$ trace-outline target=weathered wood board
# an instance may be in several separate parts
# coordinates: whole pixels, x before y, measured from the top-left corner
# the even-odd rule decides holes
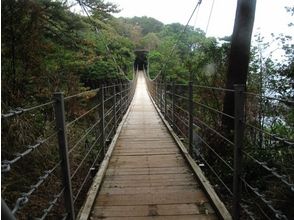
[[[139,78],[136,91],[129,114],[123,127],[114,149],[98,195],[94,203],[90,219],[121,220],[148,220],[152,219],[163,220],[189,220],[201,219],[205,220],[218,219],[215,211],[210,204],[209,200],[206,195],[199,186],[193,173],[158,114],[149,97],[144,79],[141,73]]]

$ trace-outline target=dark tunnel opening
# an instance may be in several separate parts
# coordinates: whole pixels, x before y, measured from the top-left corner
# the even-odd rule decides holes
[[[148,53],[150,51],[144,50],[135,50],[135,55],[136,57],[134,63],[134,67],[136,71],[137,69],[142,71],[143,70],[147,71],[148,65],[148,57],[147,59]]]

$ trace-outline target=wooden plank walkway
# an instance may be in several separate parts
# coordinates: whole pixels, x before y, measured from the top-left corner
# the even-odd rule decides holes
[[[200,188],[193,173],[181,154],[179,149],[170,135],[149,98],[143,74],[139,72],[139,77],[136,92],[133,101],[131,105],[131,109],[119,136],[109,163],[101,188],[92,208],[90,219],[121,220],[147,220],[154,219],[163,220],[218,219],[206,195]]]

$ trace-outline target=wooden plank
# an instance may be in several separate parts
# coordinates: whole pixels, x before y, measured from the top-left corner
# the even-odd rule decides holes
[[[98,192],[101,186],[102,180],[106,172],[107,167],[109,163],[110,158],[115,145],[121,131],[124,123],[127,118],[128,114],[130,111],[130,106],[127,111],[117,129],[117,132],[115,136],[114,136],[106,154],[99,168],[99,170],[95,176],[92,184],[87,194],[87,198],[80,211],[78,214],[77,219],[83,220],[87,220],[89,218],[92,207],[96,198]]]
[[[169,193],[163,193],[149,194],[151,193],[145,194],[107,194],[109,193],[104,194],[100,193],[95,203],[95,206],[120,205],[138,205],[161,204],[165,204],[192,203],[196,203],[200,204],[208,201],[206,196],[201,189],[196,191],[197,192],[192,192],[188,191],[179,193],[175,192]]]
[[[131,194],[158,193],[163,191],[166,192],[176,192],[187,191],[194,192],[197,190],[199,190],[199,187],[194,185],[195,184],[192,184],[188,185],[181,185],[161,186],[163,185],[157,186],[152,186],[154,187],[149,186],[145,186],[139,187],[140,186],[130,187],[106,187],[106,184],[102,189],[101,187],[100,193],[120,194],[126,193],[127,194]]]
[[[161,215],[171,216],[174,215],[185,215],[206,214],[204,213],[200,213],[200,210],[196,203],[191,203],[189,204],[175,204],[153,205],[148,205],[126,206],[107,206],[103,207],[101,206],[95,207],[93,211],[95,212],[97,216],[102,217],[120,217],[118,216],[124,217],[129,216],[131,217],[140,216]],[[213,212],[211,213],[206,213],[208,214],[212,214]]]
[[[147,151],[124,151],[120,152],[118,151],[114,152],[114,154],[112,155],[119,156],[134,156],[151,155],[165,155],[169,154],[178,153],[178,151],[174,151],[164,150],[162,151],[159,150],[155,151],[151,151],[153,152]]]
[[[135,181],[129,182],[116,182],[116,183],[109,181],[110,182],[105,181],[104,183],[105,187],[149,187],[160,186],[164,186],[169,187],[167,186],[182,185],[195,185],[195,183],[179,181],[165,181],[141,182],[133,182]]]
[[[106,220],[217,220],[218,218],[213,214],[205,215],[207,214],[200,214],[196,215],[183,215],[165,216],[152,216],[144,217],[139,216],[133,217],[128,216],[126,217],[118,216],[120,217],[101,217],[93,215],[94,216],[90,218],[92,219],[99,220],[101,219]]]
[[[107,169],[106,176],[111,175],[143,175],[166,174],[171,174],[186,173],[190,173],[189,169],[188,169],[185,167],[165,167],[157,168],[159,167],[151,168],[153,167],[149,168],[111,168]]]
[[[204,189],[210,200],[213,204],[221,218],[226,220],[230,220],[233,218],[232,217],[228,211],[223,203],[217,195],[213,188],[202,172],[200,168],[189,154],[187,150],[183,144],[173,130],[160,111],[157,107],[152,98],[153,97],[150,97],[152,101],[152,102],[161,118],[164,123],[168,129],[168,130],[174,139],[181,150],[181,151],[184,156],[184,157],[189,164],[196,175],[199,181]]]
[[[94,204],[91,219],[108,219],[112,220],[121,219],[143,219],[167,219],[172,220],[177,219],[217,219],[214,209],[210,206],[208,197],[199,186],[195,177],[174,140],[169,133],[153,105],[146,91],[146,86],[142,74],[139,77],[136,93],[132,103],[132,109],[129,113],[117,142],[111,158],[108,165],[108,169],[104,178],[102,186]]]
[[[179,173],[177,174],[165,174],[155,175],[157,174],[149,175],[113,175],[111,176],[109,175],[105,177],[105,180],[118,181],[146,181],[151,180],[149,181],[158,180],[167,180],[171,179],[172,180],[176,180],[176,179],[184,181],[187,180],[192,180],[194,183],[194,178],[193,174],[189,173]]]

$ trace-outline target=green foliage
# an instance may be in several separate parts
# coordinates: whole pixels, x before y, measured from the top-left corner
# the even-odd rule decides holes
[[[163,23],[153,18],[144,16],[142,17],[136,17],[136,16],[132,18],[119,18],[126,23],[130,24],[133,26],[140,26],[142,30],[142,35],[144,36],[150,33],[157,33],[161,31],[163,29],[164,25]]]
[[[91,22],[85,17],[71,12],[66,5],[59,1],[42,0],[38,1],[13,1],[3,0],[2,5],[2,82],[3,88],[2,101],[4,109],[17,106],[29,105],[37,97],[41,99],[48,98],[53,91],[61,90],[67,94],[77,92],[85,86],[97,87],[97,80],[108,78],[115,78],[117,74],[118,68],[110,53],[115,54],[118,65],[126,72],[131,71],[133,58],[133,43],[128,39],[121,36],[111,27],[113,18],[108,14],[111,12],[117,12],[117,7],[110,3],[103,3],[103,1],[93,0],[83,1],[93,15],[93,20],[98,28],[100,28],[101,34],[95,33]],[[108,45],[110,52],[106,49],[106,45]]]
[[[1,63],[2,75],[2,113],[17,107],[29,107],[44,103],[51,100],[54,91],[63,91],[65,96],[75,94],[90,88],[96,88],[102,83],[120,79],[118,72],[122,70],[127,74],[132,71],[134,58],[132,41],[118,33],[111,25],[116,21],[109,13],[117,12],[116,5],[97,0],[90,0],[84,1],[91,14],[91,22],[87,17],[70,11],[70,1],[36,0],[2,0],[1,4],[2,8]],[[55,130],[54,111],[51,104],[49,106],[33,111],[12,119],[2,120],[2,160],[13,159],[16,153],[26,151],[28,146],[33,145],[51,135]],[[16,200],[22,192],[27,192],[29,187],[36,183],[45,170],[51,169],[60,160],[55,135],[33,152],[17,162],[2,180],[2,195],[11,209],[15,205]],[[47,207],[52,198],[60,189],[61,181],[58,169],[32,196],[29,202],[17,215],[17,219],[26,219],[41,216],[41,211]],[[86,97],[86,102],[79,100],[70,101],[66,107],[66,120],[68,121],[80,116],[97,104],[98,97]],[[68,130],[68,139],[70,148],[77,142],[77,138],[84,134],[92,122],[97,119],[97,112],[93,111],[91,116]],[[87,152],[87,146],[92,143],[97,132],[95,128],[71,155],[71,168],[75,170]],[[99,148],[92,151],[90,157],[92,161],[85,161],[83,167],[73,180],[73,188],[76,193],[86,175]],[[64,212],[62,205],[54,208],[52,219],[59,219],[58,214]],[[76,206],[78,211],[82,201],[77,201]],[[99,30],[98,35],[94,28],[94,24]],[[81,198],[86,194],[82,191]]]
[[[150,66],[150,76],[153,77],[158,74],[160,70],[164,71],[168,78],[181,82],[188,82],[190,73],[192,74],[194,79],[197,83],[200,83],[223,86],[224,82],[224,76],[226,69],[228,48],[228,42],[223,42],[222,44],[214,38],[206,38],[202,30],[197,29],[195,30],[191,27],[187,27],[185,33],[182,33],[185,27],[180,24],[177,23],[173,24],[165,25],[161,32],[157,33],[148,33],[141,41],[142,48],[146,48],[150,50],[149,56]]]

